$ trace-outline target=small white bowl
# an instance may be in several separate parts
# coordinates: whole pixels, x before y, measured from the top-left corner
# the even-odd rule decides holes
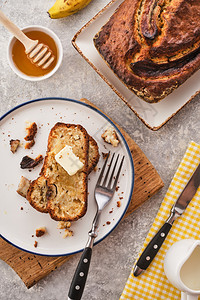
[[[21,30],[25,33],[32,30],[36,30],[41,31],[49,35],[55,42],[57,47],[58,53],[58,58],[57,63],[53,70],[46,74],[41,76],[33,76],[27,75],[19,70],[13,61],[12,54],[12,49],[14,44],[16,40],[16,39],[14,36],[10,41],[8,47],[8,51],[7,55],[9,64],[12,70],[20,77],[26,80],[33,81],[40,81],[50,77],[51,76],[56,72],[61,64],[63,56],[63,48],[60,40],[56,34],[51,30],[45,27],[36,25],[32,25],[24,28]]]

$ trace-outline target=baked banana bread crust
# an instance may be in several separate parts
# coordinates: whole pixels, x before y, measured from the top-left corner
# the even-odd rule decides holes
[[[90,136],[89,137],[89,145],[88,162],[88,173],[89,175],[96,166],[99,160],[100,155],[99,154],[97,142]]]
[[[94,41],[95,46],[105,61],[123,83],[139,97],[150,103],[154,103],[159,101],[168,95],[175,89],[182,84],[195,72],[200,68],[200,1],[194,0],[125,0],[118,8],[108,21],[95,36]]]

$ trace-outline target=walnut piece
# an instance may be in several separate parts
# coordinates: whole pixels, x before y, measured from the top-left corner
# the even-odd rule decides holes
[[[23,176],[21,176],[21,178],[20,182],[18,186],[17,193],[21,195],[22,197],[26,198],[27,194],[27,192],[29,188],[31,181],[26,178]]]
[[[28,169],[33,168],[39,164],[43,159],[43,156],[42,155],[38,155],[35,159],[33,159],[28,156],[24,156],[22,159],[21,164],[20,162],[20,167],[23,169]]]
[[[15,153],[17,150],[20,144],[20,140],[18,139],[15,140],[11,139],[10,142],[10,149],[12,153]]]

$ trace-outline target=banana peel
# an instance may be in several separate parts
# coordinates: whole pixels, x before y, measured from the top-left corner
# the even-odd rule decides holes
[[[92,0],[57,0],[54,4],[48,11],[50,18],[55,19],[59,18],[63,18],[76,13],[88,5]]]

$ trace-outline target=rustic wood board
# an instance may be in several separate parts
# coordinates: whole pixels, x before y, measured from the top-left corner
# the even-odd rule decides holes
[[[41,279],[57,268],[65,262],[70,259],[71,256],[52,257],[35,255],[25,252],[11,245],[4,240],[0,238],[0,258],[10,265],[20,277],[28,288],[32,287],[35,284]],[[126,218],[129,215],[143,203],[149,198],[156,193],[159,189],[163,187],[163,183],[160,177],[155,169],[136,143],[134,142],[126,132],[115,123],[118,127],[124,136],[127,142],[133,157],[135,172],[135,181],[133,193],[130,205],[125,215]],[[93,106],[95,106],[86,99],[80,99],[84,102]]]

